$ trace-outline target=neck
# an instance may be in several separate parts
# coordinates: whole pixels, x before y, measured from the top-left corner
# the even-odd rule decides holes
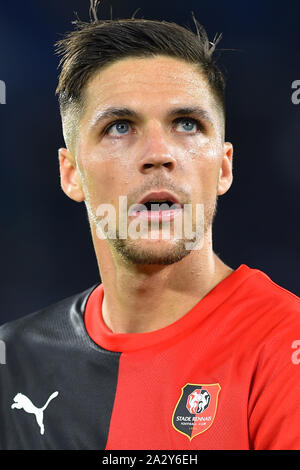
[[[115,333],[141,333],[153,331],[167,326],[178,320],[190,310],[213,288],[233,271],[227,266],[213,253],[211,241],[206,239],[201,250],[192,251],[179,262],[169,265],[129,265],[112,256],[106,241],[100,241],[94,237],[94,245],[104,290],[102,309],[103,320],[110,330]]]

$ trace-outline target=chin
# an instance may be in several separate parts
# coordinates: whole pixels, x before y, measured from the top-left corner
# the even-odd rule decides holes
[[[146,265],[170,265],[180,261],[190,253],[190,250],[186,250],[186,240],[142,240],[116,239],[112,241],[115,250],[124,260],[133,264]]]

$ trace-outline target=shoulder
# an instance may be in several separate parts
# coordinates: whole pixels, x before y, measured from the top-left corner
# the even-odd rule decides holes
[[[248,327],[247,333],[251,337],[253,342],[259,343],[259,352],[251,381],[248,409],[249,423],[249,434],[252,448],[265,450],[284,449],[298,449],[300,444],[298,428],[300,413],[298,394],[300,375],[300,298],[293,293],[274,282],[268,275],[256,269],[255,275],[249,277],[243,288],[247,287],[251,305],[254,313],[250,315],[251,323]],[[249,354],[254,353],[249,347]]]
[[[281,286],[272,280],[271,277],[261,270],[248,267],[248,272],[249,274],[245,282],[240,285],[240,294],[248,304],[249,308],[256,311],[269,316],[269,320],[275,323],[281,320],[300,320],[300,298],[292,292]]]
[[[275,282],[268,274],[263,271],[259,269],[253,268],[248,268],[250,272],[255,274],[255,276],[250,276],[249,281],[253,281],[252,282],[255,286],[257,290],[261,290],[263,294],[267,295],[270,294],[275,295],[277,299],[280,298],[291,302],[300,303],[300,298],[295,294]]]
[[[263,350],[275,356],[284,352],[286,360],[290,360],[291,349],[296,340],[300,340],[300,298],[296,295],[273,281],[265,272],[242,265],[238,272],[234,273],[235,279],[232,283],[230,292],[222,306],[222,312],[227,312],[222,318],[227,332],[237,331],[240,339],[237,344],[241,345],[241,340],[249,355],[254,355],[254,351],[258,352]]]
[[[75,327],[78,322],[82,322],[85,307],[88,297],[98,284],[97,284],[79,293],[77,293],[27,315],[6,323],[0,326],[0,340],[7,342],[17,342],[29,340],[30,342],[43,336],[53,338],[60,332],[62,333],[73,323]]]

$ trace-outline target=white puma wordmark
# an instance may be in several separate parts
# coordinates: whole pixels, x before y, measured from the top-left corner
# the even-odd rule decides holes
[[[28,397],[21,393],[17,393],[17,395],[13,398],[14,402],[11,406],[12,409],[16,408],[19,409],[24,409],[25,412],[34,414],[36,417],[36,421],[40,428],[40,432],[43,436],[44,432],[43,415],[44,411],[47,407],[51,400],[58,396],[58,390],[57,392],[52,393],[48,399],[43,407],[37,408],[31,401]]]

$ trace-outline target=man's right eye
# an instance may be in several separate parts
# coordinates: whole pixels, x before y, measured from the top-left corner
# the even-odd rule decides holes
[[[105,131],[105,134],[112,136],[119,136],[128,134],[130,130],[130,125],[128,121],[117,121],[109,126]]]

